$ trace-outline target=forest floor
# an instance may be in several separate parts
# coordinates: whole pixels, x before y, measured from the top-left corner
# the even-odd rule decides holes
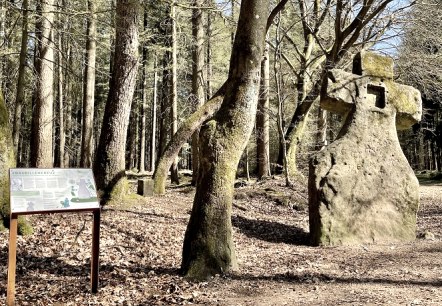
[[[31,217],[35,230],[34,235],[18,238],[16,292],[17,305],[253,305],[442,305],[442,183],[426,181],[421,184],[421,204],[418,216],[418,237],[415,242],[399,244],[328,247],[312,247],[307,245],[308,227],[307,194],[306,187],[300,183],[291,189],[283,187],[283,180],[279,178],[237,187],[233,210],[234,238],[239,265],[239,271],[226,276],[217,276],[207,282],[197,283],[188,282],[179,275],[182,243],[195,189],[186,184],[168,189],[166,196],[145,198],[132,194],[122,203],[115,203],[104,208],[101,223],[100,286],[98,294],[90,294],[89,274],[92,216],[88,214],[35,215]],[[0,297],[2,304],[6,297],[6,286],[8,243],[8,233],[3,231],[0,235]]]

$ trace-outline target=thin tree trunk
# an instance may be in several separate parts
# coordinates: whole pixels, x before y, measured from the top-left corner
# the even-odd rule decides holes
[[[214,117],[203,126],[200,133],[200,170],[193,207],[189,223],[186,230],[183,248],[182,272],[189,278],[201,280],[206,279],[216,274],[222,274],[236,268],[237,264],[232,235],[231,213],[236,171],[240,158],[247,144],[253,129],[256,116],[257,103],[259,91],[260,69],[260,64],[263,53],[269,2],[264,0],[242,0],[240,14],[234,47],[232,51],[226,94],[221,108]]]
[[[170,78],[169,71],[170,51],[165,51],[163,56],[162,63],[162,73],[160,110],[159,127],[159,154],[162,155],[165,149],[167,144],[168,134],[170,134],[170,129],[167,123],[170,116],[170,108],[168,107],[170,99],[169,100],[170,85],[169,76]]]
[[[53,165],[53,141],[52,137],[53,125],[53,104],[54,94],[53,90],[54,72],[54,37],[53,33],[54,13],[54,0],[46,0],[41,3],[41,20],[39,24],[41,27],[41,41],[38,60],[39,61],[37,73],[38,78],[36,92],[35,119],[33,127],[34,131],[33,134],[35,138],[34,142],[34,146],[32,150],[34,153],[31,157],[31,165],[34,167],[42,167],[51,168]]]
[[[22,30],[21,45],[19,61],[19,67],[17,83],[15,107],[14,113],[13,130],[12,134],[13,138],[14,148],[16,153],[17,163],[20,157],[19,145],[19,141],[21,125],[21,118],[25,96],[25,79],[26,61],[28,46],[28,0],[23,0],[22,7]]]
[[[172,65],[171,88],[170,102],[171,110],[171,121],[172,125],[171,132],[171,139],[176,132],[177,132],[178,128],[178,124],[177,103],[178,105],[177,96],[177,32],[176,17],[177,19],[176,10],[176,6],[174,0],[171,5],[171,11],[172,33]],[[176,157],[171,167],[171,182],[179,185],[178,164],[178,157]]]
[[[325,146],[327,145],[327,111],[322,109],[319,105],[318,109],[317,120],[317,129],[316,146],[316,150],[320,150]]]
[[[194,0],[193,6],[192,23],[192,34],[193,38],[192,53],[193,68],[192,75],[192,94],[195,108],[200,107],[204,102],[204,96],[205,98],[203,79],[204,57],[203,51],[204,35],[202,10],[201,8],[205,0]],[[199,166],[198,147],[199,129],[192,136],[192,147],[191,145],[192,154],[191,158],[192,164],[192,186],[196,185]]]
[[[58,49],[59,47],[58,56],[58,65],[57,69],[58,77],[58,101],[57,105],[58,117],[58,129],[59,133],[58,142],[58,160],[56,160],[56,164],[61,168],[65,167],[65,161],[64,157],[65,153],[65,146],[66,140],[64,118],[64,81],[63,64],[62,57],[63,59],[64,39],[64,35],[62,32],[58,34]]]
[[[81,167],[87,168],[92,167],[93,153],[94,144],[93,146],[94,110],[95,74],[96,64],[96,31],[95,0],[88,0],[88,12],[86,41],[86,59],[84,75],[83,102],[83,114],[81,148],[80,168]]]
[[[114,60],[115,66],[112,77],[108,100],[106,104],[101,135],[94,165],[94,172],[98,189],[105,191],[105,193],[111,192],[113,188],[125,175],[125,147],[131,106],[134,93],[137,73],[138,57],[138,29],[137,25],[139,17],[138,15],[140,10],[139,1],[135,0],[118,0],[116,8],[116,35],[115,56]]]
[[[140,142],[139,165],[139,172],[144,172],[146,169],[146,127],[147,105],[147,72],[146,74],[148,57],[147,54],[147,46],[143,43],[142,50],[142,59],[141,68],[142,72],[141,81],[141,94],[142,96],[140,106]],[[143,28],[145,30],[147,30],[148,22],[148,13],[146,8],[144,9]]]
[[[212,15],[213,13],[209,10],[207,13],[207,33],[206,37],[207,42],[206,53],[206,64],[207,68],[206,73],[207,73],[206,80],[206,100],[209,100],[212,96],[213,92],[212,91],[212,77],[213,79],[212,73],[213,75],[212,68],[212,49],[211,45],[212,35]]]
[[[5,0],[0,0],[0,44],[3,44],[5,39],[5,31],[6,9],[6,5]],[[0,58],[0,87],[3,87],[4,69],[3,60],[4,59]]]
[[[280,69],[281,61],[280,63],[281,53],[281,49],[279,33],[280,27],[280,23],[278,23],[276,30],[276,38],[277,44],[275,50],[275,56],[273,68],[274,68],[274,75],[276,87],[276,92],[278,112],[277,117],[277,125],[280,143],[280,146],[282,150],[282,154],[283,168],[286,186],[290,186],[291,184],[290,178],[291,170],[288,164],[287,147],[286,142],[284,138],[283,115],[283,104],[284,100],[282,96],[281,89],[281,80]]]
[[[270,176],[270,161],[269,156],[270,152],[269,145],[270,140],[269,137],[269,80],[270,76],[269,61],[269,54],[268,43],[266,45],[263,58],[261,64],[261,70],[260,91],[258,103],[258,109],[256,123],[257,151],[258,179],[262,179],[263,177]]]
[[[152,126],[151,133],[151,147],[150,145],[151,151],[151,160],[150,169],[152,172],[155,171],[156,157],[156,136],[157,110],[157,95],[158,87],[157,82],[158,84],[157,60],[157,56],[155,53],[154,60],[154,75],[153,82],[152,105],[152,113],[151,117],[152,123],[151,121]]]

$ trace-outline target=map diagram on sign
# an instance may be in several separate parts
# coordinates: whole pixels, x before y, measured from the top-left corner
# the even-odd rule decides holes
[[[10,169],[10,183],[11,213],[57,210],[69,210],[82,209],[99,208],[95,183],[92,171],[91,169],[23,169]]]

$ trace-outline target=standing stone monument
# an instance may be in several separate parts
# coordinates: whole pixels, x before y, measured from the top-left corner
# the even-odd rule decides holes
[[[396,129],[406,129],[420,120],[422,113],[422,103],[419,91],[409,86],[398,84],[393,81],[393,62],[390,58],[369,52],[361,52],[354,58],[352,74],[338,69],[331,70],[322,90],[321,108],[344,115],[344,124],[336,140],[313,157],[310,162],[309,185],[309,215],[311,240],[314,245],[330,245],[374,243],[385,243],[415,240],[416,216],[419,204],[419,184],[400,147]]]

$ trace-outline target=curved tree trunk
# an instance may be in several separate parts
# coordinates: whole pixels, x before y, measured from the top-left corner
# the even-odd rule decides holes
[[[153,176],[154,182],[154,192],[161,195],[165,193],[165,188],[168,172],[175,158],[183,145],[201,125],[204,122],[213,116],[219,109],[224,98],[225,86],[224,84],[211,100],[210,100],[191,115],[183,122],[171,141],[167,145],[162,155],[161,156]]]
[[[116,10],[116,40],[114,60],[114,68],[112,75],[110,90],[104,113],[102,129],[94,166],[94,172],[98,189],[102,190],[108,193],[121,178],[125,176],[125,148],[129,118],[136,80],[138,60],[138,20],[140,9],[138,0],[118,0]]]
[[[321,81],[312,90],[309,96],[305,99],[303,103],[298,106],[293,116],[285,135],[285,141],[287,144],[287,164],[288,170],[291,176],[294,176],[298,174],[297,161],[297,156],[298,150],[302,142],[302,140],[309,113],[313,104],[319,97],[319,88]]]
[[[191,217],[186,231],[183,248],[182,271],[189,278],[200,280],[205,279],[216,274],[222,274],[236,267],[236,257],[232,237],[231,211],[234,188],[234,182],[239,159],[247,144],[254,126],[258,99],[260,74],[260,65],[263,52],[269,4],[269,0],[242,0],[238,28],[231,57],[229,74],[226,93],[221,107],[215,116],[202,127],[200,134],[200,170]]]

